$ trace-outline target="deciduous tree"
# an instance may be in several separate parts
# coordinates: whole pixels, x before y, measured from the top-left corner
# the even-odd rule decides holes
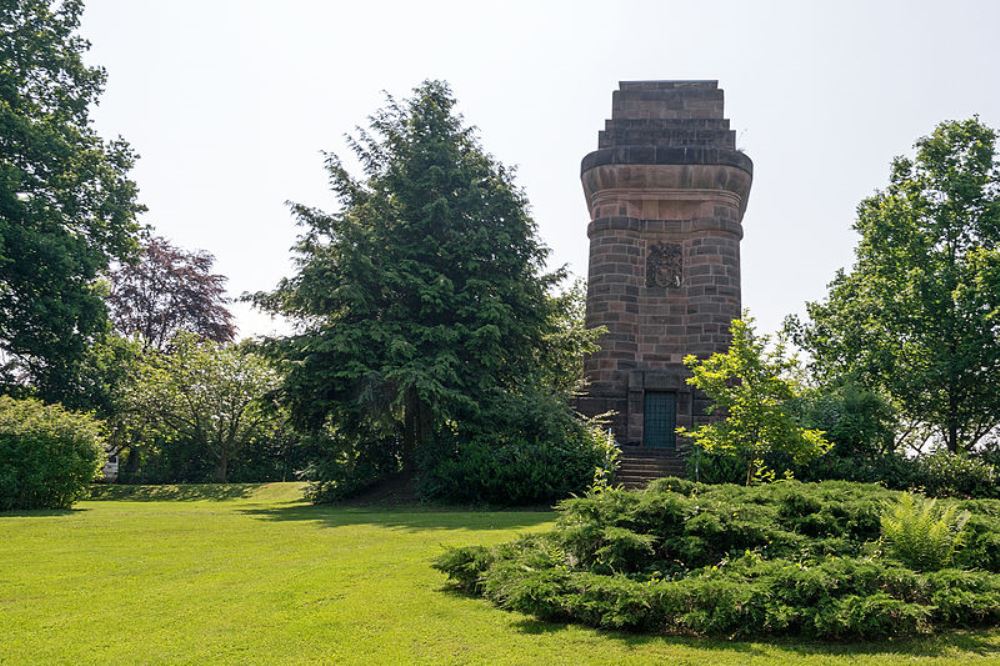
[[[745,483],[749,485],[762,473],[766,473],[763,460],[767,454],[777,452],[788,454],[795,463],[804,463],[826,452],[830,447],[822,431],[803,427],[796,416],[794,401],[801,397],[803,391],[793,375],[798,363],[786,355],[782,340],[769,348],[769,337],[755,334],[752,318],[745,314],[743,320],[733,320],[730,330],[731,340],[729,350],[701,360],[691,354],[683,360],[693,375],[686,381],[708,396],[716,419],[693,430],[678,427],[678,433],[691,437],[695,444],[710,452],[724,452],[737,453],[748,462]]]
[[[269,430],[272,416],[267,401],[279,383],[278,375],[263,358],[253,353],[244,345],[221,344],[201,339],[192,333],[182,332],[172,341],[170,353],[148,352],[137,381],[131,388],[128,414],[139,421],[138,431],[151,427],[166,441],[182,441],[210,454],[215,464],[215,481],[226,482],[230,463],[245,445],[265,430]]]
[[[229,342],[234,339],[236,331],[232,316],[226,305],[225,289],[226,277],[212,272],[214,257],[205,251],[186,252],[161,237],[151,237],[143,243],[140,253],[133,261],[121,264],[111,274],[112,289],[108,300],[111,307],[111,318],[116,330],[125,337],[139,339],[145,347],[163,350],[179,331],[189,331],[205,339],[220,342]]]
[[[855,227],[861,237],[852,271],[838,273],[825,301],[808,304],[808,322],[790,321],[798,343],[810,352],[817,375],[825,379],[849,375],[892,397],[909,421],[930,426],[952,452],[971,448],[1000,423],[1000,170],[996,157],[996,132],[975,119],[940,124],[930,136],[918,140],[915,159],[900,157],[893,161],[889,186],[861,202]]]
[[[137,188],[128,176],[135,154],[122,139],[105,142],[94,130],[88,111],[97,103],[105,82],[105,70],[85,65],[82,57],[90,45],[77,34],[82,7],[80,0],[10,0],[0,3],[0,364],[0,380],[9,386],[31,382],[45,399],[63,399],[88,345],[107,330],[104,295],[97,279],[113,260],[125,258],[136,248]]]

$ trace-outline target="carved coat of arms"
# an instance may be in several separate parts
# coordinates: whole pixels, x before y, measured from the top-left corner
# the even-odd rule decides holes
[[[681,286],[683,263],[683,249],[681,245],[672,243],[653,243],[648,245],[646,265],[646,279],[647,287],[676,288]]]

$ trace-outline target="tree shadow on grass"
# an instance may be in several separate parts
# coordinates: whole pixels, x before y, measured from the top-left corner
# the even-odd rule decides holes
[[[1000,633],[996,630],[962,630],[946,631],[933,636],[878,642],[795,642],[789,639],[774,642],[775,646],[787,652],[800,656],[820,655],[841,656],[922,657],[937,657],[956,652],[974,653],[980,656],[1000,656]]]
[[[932,636],[881,641],[849,642],[811,640],[807,638],[761,636],[738,640],[731,640],[709,637],[675,636],[636,633],[595,628],[579,623],[543,620],[529,616],[513,621],[512,628],[527,635],[551,635],[573,628],[589,628],[605,638],[619,642],[631,649],[656,645],[685,647],[693,649],[720,650],[742,653],[750,657],[762,657],[777,651],[793,657],[827,656],[832,658],[873,657],[892,658],[937,657],[953,655],[959,660],[963,656],[975,655],[983,657],[1000,655],[1000,629],[956,630]],[[485,604],[491,604],[488,600],[468,593],[451,584],[446,584],[438,590],[443,594],[468,599],[478,599]],[[496,612],[506,612],[498,608]]]
[[[140,485],[98,484],[91,487],[91,495],[88,499],[94,501],[195,501],[203,500],[220,501],[247,498],[260,488],[262,484],[193,484],[171,485]]]
[[[856,642],[817,641],[804,638],[784,637],[761,637],[732,641],[715,638],[652,636],[619,634],[614,637],[632,647],[660,642],[688,647],[745,652],[761,656],[771,651],[778,651],[794,657],[824,656],[845,658],[858,657],[903,658],[926,657],[938,657],[959,652],[986,655],[1000,654],[996,640],[991,641],[989,631],[954,631],[931,637],[896,640]],[[769,650],[763,649],[766,644]]]
[[[743,640],[727,640],[716,638],[655,635],[596,629],[604,637],[618,641],[631,648],[660,644],[699,649],[724,650],[745,653],[749,656],[764,656],[773,651],[779,651],[795,657],[823,656],[847,658],[854,657],[912,658],[917,657],[939,657],[959,653],[992,656],[1000,655],[1000,633],[996,630],[957,630],[933,636],[877,642],[827,642],[789,637],[760,637]],[[586,626],[569,623],[545,621],[530,617],[514,622],[514,628],[522,633],[534,635],[557,633],[574,626]],[[469,597],[454,588],[455,593]]]
[[[367,524],[415,531],[426,530],[459,530],[478,531],[524,529],[552,521],[555,517],[552,511],[488,510],[428,505],[355,506],[345,505],[305,505],[297,503],[284,506],[240,509],[240,513],[264,520],[280,522],[291,521],[317,522],[327,527],[340,527]]]
[[[63,517],[87,511],[87,509],[81,508],[71,508],[67,509],[36,509],[24,510],[0,511],[0,520],[8,518],[28,518],[51,517]]]

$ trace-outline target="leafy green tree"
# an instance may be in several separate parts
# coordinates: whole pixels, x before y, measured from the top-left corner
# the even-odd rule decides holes
[[[279,383],[279,376],[265,359],[253,353],[244,345],[227,345],[201,339],[193,333],[184,332],[175,337],[169,354],[149,350],[136,383],[131,387],[128,413],[137,423],[133,430],[167,443],[180,443],[208,453],[214,463],[214,480],[226,483],[230,464],[248,444],[273,428],[269,399]]]
[[[971,448],[1000,423],[1000,212],[1000,170],[996,157],[996,132],[974,119],[941,123],[930,136],[918,140],[915,160],[899,156],[892,164],[889,186],[860,203],[855,229],[861,234],[853,270],[836,275],[826,301],[808,304],[808,322],[789,321],[797,342],[812,354],[814,371],[823,379],[852,375],[873,389],[887,393],[910,421],[930,426],[952,452]]]
[[[807,389],[803,394],[800,411],[803,424],[824,431],[826,437],[834,446],[830,453],[844,458],[875,457],[891,454],[898,449],[897,433],[898,417],[891,403],[883,396],[846,378],[836,382]]]
[[[124,406],[128,387],[135,377],[142,360],[142,346],[139,341],[111,333],[107,333],[94,339],[85,351],[83,357],[76,366],[77,370],[69,380],[73,383],[65,388],[62,404],[70,409],[93,412],[101,419],[112,420]]]
[[[558,394],[569,395],[581,391],[584,386],[584,358],[600,349],[596,342],[606,331],[605,327],[587,328],[585,323],[586,301],[586,282],[577,278],[568,288],[556,294],[549,296],[552,328],[543,338],[536,362],[540,375],[540,384]]]
[[[743,319],[733,321],[730,329],[731,343],[727,353],[717,353],[703,360],[689,354],[683,361],[693,374],[687,381],[710,398],[712,411],[718,418],[695,429],[678,428],[678,433],[690,437],[696,445],[709,452],[735,453],[747,461],[745,481],[748,486],[757,478],[768,473],[764,465],[765,456],[772,453],[788,454],[795,463],[803,463],[825,453],[830,447],[822,431],[803,427],[796,416],[794,402],[802,396],[802,388],[793,376],[798,362],[787,355],[781,339],[770,349],[768,336],[755,334],[753,320],[745,313]]]
[[[475,134],[454,111],[455,100],[446,83],[425,82],[404,103],[391,99],[351,144],[363,174],[355,179],[336,156],[328,155],[326,170],[342,207],[334,214],[295,204],[292,209],[305,231],[296,246],[297,273],[270,292],[253,297],[262,309],[289,317],[299,325],[296,334],[267,342],[265,347],[288,364],[284,389],[297,425],[317,430],[334,423],[338,432],[374,446],[400,444],[403,468],[413,470],[416,450],[433,439],[435,432],[483,417],[482,406],[539,377],[546,367],[544,359],[561,334],[558,303],[548,293],[563,275],[542,272],[548,250],[540,243],[522,191],[514,185],[512,172],[483,151]]]
[[[0,3],[0,380],[8,386],[33,382],[42,397],[51,400],[64,399],[79,371],[77,366],[91,340],[107,330],[103,292],[96,280],[112,260],[128,256],[136,247],[137,186],[127,177],[135,156],[123,140],[103,141],[93,129],[88,110],[97,103],[105,82],[105,70],[84,65],[83,56],[90,45],[76,34],[83,5],[79,0],[10,0]]]

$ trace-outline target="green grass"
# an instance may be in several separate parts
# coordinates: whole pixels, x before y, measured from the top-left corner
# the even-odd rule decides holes
[[[311,507],[302,502],[298,484],[105,489],[102,500],[82,502],[72,511],[0,513],[0,664],[176,663],[329,663],[648,664],[931,664],[1000,663],[1000,632],[967,632],[910,642],[859,645],[709,641],[606,633],[584,627],[540,622],[449,591],[430,563],[444,545],[492,543],[510,539],[516,532],[546,529],[554,516],[548,512],[475,512],[420,508]]]

